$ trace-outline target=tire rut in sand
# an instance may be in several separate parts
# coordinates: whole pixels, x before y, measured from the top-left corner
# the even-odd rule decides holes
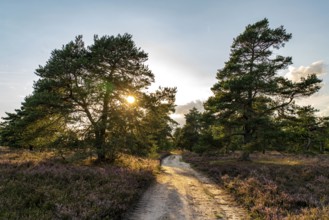
[[[198,172],[192,169],[187,163],[183,162],[180,155],[170,155],[163,160],[162,165],[162,173],[157,176],[157,182],[150,187],[143,196],[135,209],[126,219],[141,220],[181,219],[189,219],[193,220],[198,219],[202,220],[209,219],[247,219],[245,211],[237,206],[233,199],[220,188],[207,178]]]

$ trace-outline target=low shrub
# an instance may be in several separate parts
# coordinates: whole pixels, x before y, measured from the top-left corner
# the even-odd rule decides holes
[[[158,161],[139,158],[127,155],[121,157],[121,162],[115,165],[102,164],[98,165],[79,165],[72,163],[62,162],[58,160],[51,159],[51,153],[47,153],[15,151],[10,151],[6,148],[0,148],[0,219],[121,219],[121,217],[138,199],[143,192],[154,179],[153,171],[157,169]],[[45,157],[45,154],[50,157]]]
[[[329,219],[329,158],[324,156],[310,157],[285,156],[279,157],[254,157],[252,162],[239,162],[229,157],[217,157],[201,156],[191,153],[185,153],[183,156],[184,160],[190,163],[196,168],[206,173],[219,184],[233,194],[237,201],[249,210],[253,219]]]

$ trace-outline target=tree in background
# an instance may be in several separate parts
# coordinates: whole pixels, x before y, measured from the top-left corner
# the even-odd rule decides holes
[[[296,97],[309,96],[316,92],[320,89],[319,83],[322,82],[315,75],[311,75],[306,78],[301,78],[301,82],[293,82],[276,74],[289,66],[292,62],[292,58],[273,54],[274,49],[279,49],[284,46],[286,42],[290,40],[292,35],[287,33],[283,26],[273,29],[269,28],[269,23],[267,19],[262,20],[247,26],[244,32],[234,39],[231,49],[230,59],[225,64],[224,68],[217,72],[217,82],[212,88],[214,95],[208,99],[205,105],[205,110],[216,116],[218,123],[218,127],[222,140],[229,142],[235,141],[242,147],[243,151],[242,160],[249,160],[249,153],[256,148],[261,140],[269,134],[262,133],[271,123],[271,118],[280,108],[290,105]]]
[[[50,98],[47,94],[33,94],[33,95],[26,97],[20,109],[15,110],[15,113],[6,113],[8,117],[3,117],[4,121],[2,125],[3,129],[0,133],[2,145],[16,147],[33,149],[34,148],[42,148],[51,145],[60,139],[67,139],[70,133],[66,126],[65,116],[59,112],[53,111],[52,107],[46,108],[39,103],[44,103],[44,100]]]
[[[23,139],[22,135],[23,131],[21,124],[22,114],[21,110],[16,109],[14,113],[6,113],[7,115],[8,116],[3,118],[5,121],[1,123],[1,128],[0,132],[1,138],[1,145],[5,146],[18,147],[22,147],[21,144]]]
[[[216,135],[215,127],[214,122],[215,117],[207,112],[199,112],[194,106],[185,116],[185,123],[183,127],[177,127],[174,133],[174,146],[177,148],[184,149],[198,153],[204,153],[208,151],[223,151],[224,146],[219,139]]]
[[[200,130],[199,141],[198,146],[194,149],[199,153],[203,153],[210,150],[211,151],[215,151],[225,153],[227,153],[228,150],[227,145],[223,145],[223,144],[219,139],[216,133],[216,128],[217,128],[215,119],[214,115],[213,115],[208,112],[204,112],[201,114],[200,125],[201,129]]]
[[[94,37],[94,42],[90,47],[85,47],[82,36],[78,36],[75,40],[52,52],[50,58],[45,65],[38,68],[35,73],[40,77],[34,86],[34,92],[32,97],[45,97],[34,104],[34,109],[45,109],[44,116],[49,119],[56,114],[63,118],[67,129],[75,133],[79,140],[84,140],[92,145],[96,149],[98,160],[108,160],[112,161],[116,158],[118,151],[128,148],[139,141],[139,146],[149,143],[149,140],[140,138],[149,125],[161,124],[161,128],[149,132],[153,139],[167,135],[170,129],[166,124],[172,122],[168,117],[174,110],[176,88],[166,88],[160,89],[154,93],[147,93],[146,89],[154,80],[154,75],[145,64],[149,56],[144,51],[136,47],[130,34],[112,36]],[[21,110],[15,115],[9,115],[8,121],[12,121],[21,114]],[[127,96],[134,96],[137,102],[131,103],[127,102]],[[23,110],[24,114],[34,114],[34,112]],[[158,117],[152,116],[152,112],[159,113]],[[37,119],[35,123],[41,121]]]
[[[285,111],[285,114],[280,116],[278,119],[281,129],[284,131],[282,136],[287,148],[286,150],[293,152],[302,152],[306,153],[315,152],[324,152],[328,133],[329,123],[329,117],[319,117],[315,115],[317,110],[310,106],[305,106],[301,107],[296,105],[294,105]]]
[[[200,135],[201,129],[201,113],[194,107],[186,114],[185,115],[186,124],[180,129],[176,130],[176,134],[175,134],[177,141],[176,139],[176,144],[178,148],[185,149],[192,151],[194,148],[198,146],[199,142]]]

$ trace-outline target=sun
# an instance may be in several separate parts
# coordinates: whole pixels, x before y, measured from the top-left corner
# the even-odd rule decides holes
[[[126,97],[127,102],[130,104],[132,104],[136,101],[134,96],[130,96],[130,95]]]

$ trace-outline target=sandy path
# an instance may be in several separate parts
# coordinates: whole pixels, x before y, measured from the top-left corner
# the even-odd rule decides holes
[[[139,220],[181,219],[189,219],[193,220],[200,219],[246,219],[244,210],[237,207],[233,200],[225,192],[210,181],[210,180],[194,170],[186,163],[182,162],[180,155],[171,155],[163,160],[162,166],[163,172],[158,176],[156,184],[149,188],[143,196],[134,213],[130,214],[128,219]]]

